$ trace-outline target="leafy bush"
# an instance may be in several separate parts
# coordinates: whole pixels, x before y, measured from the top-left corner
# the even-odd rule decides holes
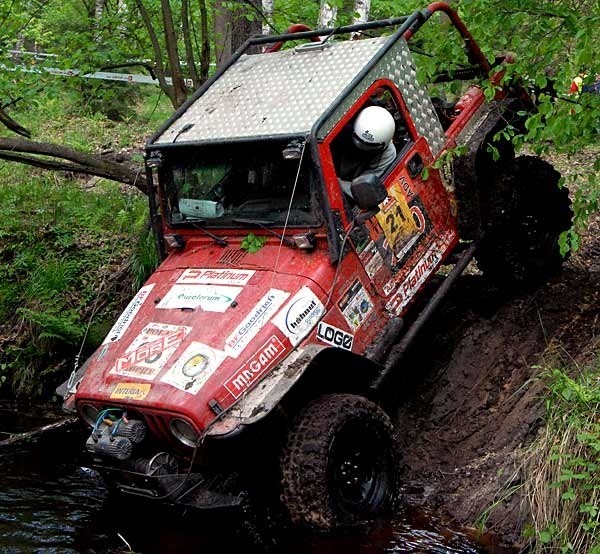
[[[82,347],[85,354],[95,348],[132,292],[129,261],[146,219],[146,199],[138,193],[124,194],[116,183],[97,185],[93,191],[84,191],[79,183],[60,178],[49,173],[39,174],[4,163],[0,168],[0,271],[4,277],[0,283],[0,325],[1,377],[0,388],[10,386],[19,394],[40,394],[51,389],[70,368],[75,355]],[[126,278],[112,282],[111,277],[120,271]]]
[[[547,552],[600,554],[600,356],[596,363],[589,367],[570,371],[562,367],[546,370],[542,377],[547,385],[546,408],[546,426],[530,451],[526,466],[526,485],[533,521],[526,533],[534,542],[533,553]]]

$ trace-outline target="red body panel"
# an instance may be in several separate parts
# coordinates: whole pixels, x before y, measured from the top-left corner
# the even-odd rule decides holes
[[[377,215],[366,222],[367,241],[360,245],[350,236],[351,247],[341,259],[339,268],[331,264],[325,237],[317,232],[316,247],[309,251],[290,248],[272,236],[256,254],[240,250],[241,240],[248,230],[214,230],[228,237],[229,245],[225,249],[195,229],[176,231],[185,237],[185,247],[172,251],[130,304],[93,357],[76,394],[76,405],[91,401],[98,407],[111,406],[142,412],[157,435],[167,439],[169,419],[173,414],[191,421],[200,432],[205,429],[293,351],[310,342],[349,350],[360,355],[378,338],[391,317],[403,315],[416,294],[459,241],[451,200],[436,169],[430,168],[433,160],[428,144],[410,124],[411,144],[402,151],[385,180],[388,196]],[[330,143],[361,107],[361,98],[319,147],[325,189],[331,209],[338,211],[347,230],[353,215],[346,210],[330,154]],[[398,105],[410,122],[401,94],[390,81],[376,81],[363,98],[382,85],[391,90]],[[418,158],[430,170],[426,181],[419,171],[408,172],[407,161]],[[465,114],[480,100],[475,94],[472,102],[466,101]]]
[[[118,339],[111,341],[112,332],[92,358],[89,369],[77,392],[77,403],[86,400],[114,405],[126,405],[133,409],[145,407],[177,412],[193,421],[202,430],[216,417],[207,404],[215,399],[224,410],[287,354],[298,340],[292,331],[278,328],[273,318],[300,290],[299,308],[309,309],[310,302],[302,299],[314,299],[315,304],[308,315],[322,311],[327,284],[333,278],[333,269],[328,262],[326,250],[308,253],[287,248],[282,256],[274,239],[256,254],[247,254],[242,265],[230,269],[217,264],[224,250],[202,239],[191,243],[183,253],[171,254],[145,285],[143,302]],[[278,258],[277,271],[272,271]],[[300,338],[304,331],[300,326]]]

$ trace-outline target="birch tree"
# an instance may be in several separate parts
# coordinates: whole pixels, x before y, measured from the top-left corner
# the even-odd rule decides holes
[[[370,0],[354,0],[351,2],[347,0],[343,2],[340,13],[337,5],[328,3],[327,0],[322,0],[320,8],[318,24],[320,28],[327,27],[331,27],[337,24],[338,15],[352,13],[352,23],[362,23],[368,21],[371,2]]]
[[[267,35],[272,33],[271,25],[273,17],[274,0],[262,0],[262,12],[265,18],[262,25],[262,34]]]

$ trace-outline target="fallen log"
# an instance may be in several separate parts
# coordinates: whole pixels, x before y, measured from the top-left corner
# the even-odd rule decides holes
[[[65,433],[74,429],[77,425],[78,421],[76,417],[68,417],[53,423],[42,426],[26,432],[13,434],[8,438],[0,441],[0,451],[6,447],[31,445],[56,433]]]

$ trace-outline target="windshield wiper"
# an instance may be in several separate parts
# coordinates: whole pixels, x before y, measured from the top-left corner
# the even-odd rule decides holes
[[[200,230],[208,236],[212,238],[218,245],[224,247],[228,246],[228,241],[225,239],[211,232],[204,228],[205,220],[201,219],[186,219],[186,223],[189,222],[192,227]]]
[[[231,220],[235,223],[238,223],[244,225],[254,225],[259,227],[265,230],[269,233],[275,236],[281,240],[286,245],[291,247],[296,248],[296,244],[294,240],[268,228],[270,226],[276,224],[272,221],[268,220],[253,219],[247,218],[238,218]]]

